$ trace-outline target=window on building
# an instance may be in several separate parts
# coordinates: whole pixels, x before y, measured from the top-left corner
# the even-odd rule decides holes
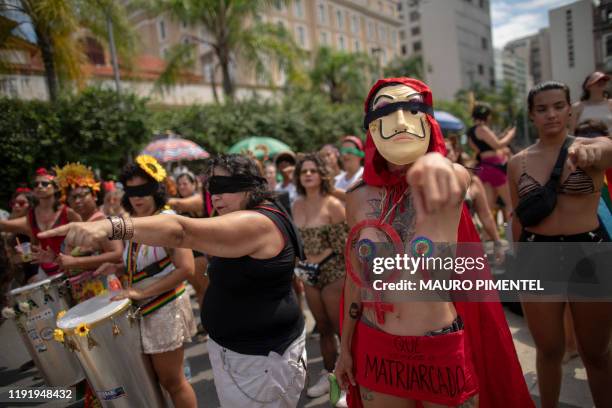
[[[345,51],[346,49],[345,39],[343,35],[340,35],[338,39],[339,47],[340,50]]]
[[[304,13],[302,0],[295,0],[294,3],[294,12],[296,17],[301,18],[303,17]]]
[[[167,58],[169,51],[167,47],[162,47],[160,51],[160,57],[164,59]]]
[[[320,32],[320,41],[322,45],[329,45],[329,40],[328,33],[323,31],[324,32]]]
[[[361,51],[360,42],[359,40],[354,40],[353,49],[354,47],[353,51],[358,52],[360,52]]]
[[[417,52],[421,51],[422,47],[422,45],[420,41],[417,41],[413,43],[413,51],[415,52]]]
[[[406,38],[406,34],[405,31],[401,30],[400,30],[399,34],[400,40],[404,40]]]
[[[414,36],[420,35],[421,31],[419,26],[416,26],[411,28],[411,35]]]
[[[283,11],[284,5],[283,7],[283,2],[280,0],[275,0],[274,3],[274,8],[278,11]]]
[[[479,6],[481,9],[485,9],[487,7],[486,0],[479,0]]]
[[[409,20],[412,22],[418,21],[420,17],[420,13],[417,11],[411,11],[409,15]]]
[[[165,24],[164,20],[159,20],[158,25],[158,29],[159,37],[161,40],[165,40],[166,38],[166,33]]]
[[[391,38],[391,43],[393,48],[395,49],[397,44],[397,32],[393,30],[391,30],[390,29],[389,34]]]
[[[323,24],[326,23],[326,19],[325,4],[321,3],[318,3],[317,11],[318,19],[319,23]]]
[[[482,64],[478,64],[478,74],[480,75],[484,75],[484,66]]]
[[[607,58],[612,57],[612,34],[609,34],[603,37],[604,53],[604,58]]]
[[[351,30],[353,33],[357,33],[359,31],[358,28],[358,19],[357,15],[353,14],[351,18]]]
[[[336,10],[336,20],[338,29],[343,30],[344,28],[344,13],[340,9]]]
[[[371,39],[373,39],[375,35],[375,28],[374,23],[373,21],[369,21],[368,24],[368,37]]]
[[[386,31],[385,27],[381,26],[379,26],[378,33],[378,38],[380,42],[385,41],[387,40],[386,35]]]
[[[305,28],[301,26],[298,26],[297,29],[297,40],[298,44],[302,47],[305,47],[306,45],[306,39]]]
[[[402,45],[401,48],[401,54],[405,56],[406,54],[407,56],[407,47],[404,45]]]
[[[487,50],[488,48],[488,39],[484,37],[482,37],[481,40],[481,46],[483,50]]]
[[[104,49],[98,41],[91,37],[87,37],[84,41],[85,49],[85,53],[87,57],[90,64],[95,65],[105,65],[105,58]]]

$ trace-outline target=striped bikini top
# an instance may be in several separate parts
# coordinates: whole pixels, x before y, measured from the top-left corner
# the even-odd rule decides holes
[[[578,195],[581,194],[590,194],[600,191],[595,189],[595,186],[592,178],[581,168],[577,168],[576,170],[569,174],[565,180],[557,186],[557,193],[562,194]],[[517,186],[519,197],[523,197],[534,189],[542,186],[537,180],[526,172],[525,163],[525,156],[523,153],[522,162],[522,169],[523,171],[518,180]]]

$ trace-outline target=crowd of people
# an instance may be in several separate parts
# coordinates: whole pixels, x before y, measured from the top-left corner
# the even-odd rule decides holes
[[[381,240],[410,254],[416,237],[451,244],[492,241],[492,265],[502,266],[514,242],[610,242],[609,232],[600,220],[607,169],[612,167],[612,100],[606,90],[611,78],[597,71],[584,80],[582,100],[572,105],[568,86],[550,81],[533,87],[526,102],[529,116],[538,137],[535,143],[519,152],[513,144],[516,128],[495,134],[490,105],[475,104],[465,146],[444,135],[433,114],[434,97],[426,84],[408,77],[379,80],[367,94],[364,111],[365,140],[350,134],[311,153],[280,152],[271,160],[257,160],[253,154],[215,156],[200,175],[181,167],[172,175],[151,156],[140,155],[122,169],[117,182],[99,182],[90,168],[78,163],[35,171],[31,183],[19,187],[11,197],[9,218],[0,220],[5,271],[0,278],[4,305],[8,290],[64,272],[75,304],[115,289],[115,299],[131,299],[142,311],[140,330],[143,352],[149,356],[157,379],[176,407],[196,407],[196,394],[184,374],[184,344],[197,335],[206,342],[221,407],[295,407],[304,388],[311,399],[329,393],[335,406],[368,407],[440,407],[533,407],[499,302],[423,301],[367,288],[372,254]],[[583,360],[596,407],[611,407],[612,399],[606,388],[612,381],[612,302],[532,301],[526,296],[521,305],[536,347],[538,383],[543,407],[557,407],[563,362],[577,354]],[[323,371],[307,385],[305,306],[313,315],[323,362]],[[197,328],[185,283],[193,287],[200,309],[201,326]],[[537,266],[534,259],[525,259],[518,248],[514,255],[526,273]],[[95,393],[88,389],[89,400],[95,405]]]

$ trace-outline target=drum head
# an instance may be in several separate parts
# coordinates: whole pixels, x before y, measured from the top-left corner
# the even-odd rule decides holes
[[[13,296],[23,293],[28,292],[38,287],[45,285],[49,285],[53,282],[63,278],[65,274],[61,273],[62,274],[55,275],[49,278],[30,284],[14,289],[8,293]]]
[[[57,326],[62,329],[74,329],[84,323],[90,325],[105,319],[114,315],[120,311],[125,309],[131,302],[129,299],[125,299],[117,301],[110,301],[110,298],[117,294],[109,293],[108,294],[97,296],[81,303],[70,309],[62,318],[57,321]]]

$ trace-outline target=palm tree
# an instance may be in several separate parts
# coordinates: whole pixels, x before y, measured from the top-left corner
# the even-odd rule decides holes
[[[16,1],[0,0],[0,14],[14,18],[19,25],[30,25],[36,37],[36,43],[41,53],[45,74],[46,83],[50,100],[54,102],[58,98],[60,86],[70,81],[79,85],[83,84],[85,77],[82,67],[86,62],[85,49],[83,44],[76,33],[82,28],[86,28],[101,43],[106,43],[106,34],[105,26],[106,18],[110,17],[115,22],[114,27],[115,38],[121,38],[119,45],[120,53],[125,56],[127,61],[133,46],[133,35],[126,19],[126,15],[121,6],[110,0],[20,0]]]
[[[188,36],[192,43],[190,47],[176,46],[174,51],[169,52],[168,69],[175,69],[186,66],[173,61],[192,61],[194,56],[186,55],[195,51],[195,43],[204,43],[211,47],[214,58],[213,66],[221,71],[223,93],[227,99],[233,100],[236,88],[230,67],[238,61],[253,67],[259,75],[267,75],[267,63],[272,59],[291,76],[297,75],[299,71],[296,64],[301,54],[289,33],[281,26],[261,23],[261,15],[267,9],[276,3],[290,3],[286,0],[153,0],[136,3],[136,7],[143,7],[156,14],[167,13],[173,18],[189,26],[202,26],[210,35],[206,38]],[[171,83],[177,77],[174,73],[165,76]]]
[[[319,48],[315,59],[313,68],[310,73],[310,77],[313,87],[318,90],[328,94],[333,103],[341,103],[351,99],[360,100],[367,91],[366,86],[374,76],[377,69],[375,61],[365,53],[350,53],[339,51],[335,51],[327,47]]]

